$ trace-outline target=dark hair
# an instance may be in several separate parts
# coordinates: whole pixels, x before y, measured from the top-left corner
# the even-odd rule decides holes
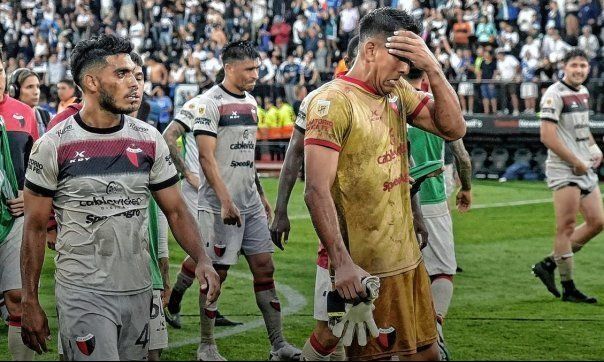
[[[74,82],[74,80],[67,78],[63,78],[65,79],[62,79],[56,84],[63,83],[67,85],[71,88],[76,88],[76,86]]]
[[[137,66],[142,67],[143,67],[144,64],[142,59],[140,55],[136,52],[135,53],[134,51],[130,53],[130,56],[132,60]]]
[[[412,80],[416,80],[422,78],[424,74],[424,71],[416,67],[412,65],[411,64],[409,72],[406,76],[407,79]]]
[[[382,7],[372,11],[363,17],[360,22],[360,38],[359,40],[361,43],[367,40],[368,37],[381,36],[385,37],[390,36],[397,30],[404,29],[419,34],[422,29],[421,23],[407,12],[386,7]]]
[[[581,57],[589,61],[589,59],[586,54],[582,49],[574,47],[576,48],[572,48],[567,52],[562,60],[565,65],[568,62],[572,59],[577,57]]]
[[[260,57],[258,52],[251,42],[247,41],[237,41],[227,44],[223,49],[221,58],[223,64],[225,64],[236,61],[240,61],[248,59],[255,59]]]
[[[215,84],[223,83],[221,82],[224,80],[225,74],[224,68],[220,68],[218,72],[216,73]]]
[[[84,71],[91,66],[101,63],[106,64],[106,57],[119,54],[128,54],[132,53],[132,44],[126,39],[110,34],[104,34],[97,37],[92,37],[91,39],[80,41],[74,48],[71,55],[70,62],[73,78],[76,84],[81,87],[81,78]]]
[[[347,67],[350,68],[354,62],[358,52],[359,42],[359,35],[355,35],[355,36],[351,38],[348,44],[347,49],[347,53],[348,59],[346,63]]]

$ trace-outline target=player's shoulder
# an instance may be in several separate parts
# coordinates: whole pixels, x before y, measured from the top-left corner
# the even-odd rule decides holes
[[[320,92],[325,85],[322,85],[322,86],[312,91],[306,95],[303,99],[300,104],[299,111],[304,112],[308,109],[308,105],[311,100]]]
[[[310,103],[315,103],[320,100],[321,100],[339,103],[350,104],[350,101],[346,94],[348,89],[352,89],[344,80],[335,79],[314,90],[317,92],[309,100]]]
[[[124,114],[124,127],[127,131],[131,137],[140,139],[145,140],[154,140],[162,137],[161,133],[154,127],[147,123],[136,118]]]

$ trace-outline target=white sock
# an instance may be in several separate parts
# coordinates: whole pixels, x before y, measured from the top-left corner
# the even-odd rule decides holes
[[[452,299],[453,291],[453,284],[451,280],[447,278],[440,277],[435,279],[431,284],[431,287],[436,314],[441,316],[444,318],[447,314]]]

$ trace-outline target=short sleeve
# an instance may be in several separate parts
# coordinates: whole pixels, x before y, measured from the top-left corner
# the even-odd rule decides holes
[[[540,113],[540,119],[556,123],[560,121],[560,116],[563,106],[562,100],[559,93],[553,91],[554,88],[549,88],[545,93],[542,98],[540,105],[541,112]]]
[[[406,119],[409,122],[414,121],[413,120],[431,100],[428,94],[417,90],[412,87],[406,80],[401,79],[396,89],[402,106],[405,111]]]
[[[167,144],[159,132],[157,132],[156,141],[156,151],[154,163],[151,170],[150,175],[149,189],[152,191],[158,191],[176,184],[179,180],[176,169],[171,158]]]
[[[306,127],[306,121],[309,102],[314,95],[312,92],[306,96],[302,101],[300,105],[298,113],[296,117],[295,126],[298,129],[303,133],[305,133]]]
[[[339,152],[344,144],[352,123],[352,111],[351,106],[347,98],[342,94],[336,91],[330,91],[328,90],[317,94],[309,103],[306,120],[305,145],[318,145],[333,149]]]
[[[49,197],[54,196],[58,185],[58,169],[57,148],[55,142],[49,137],[42,137],[33,144],[29,158],[25,178],[25,186],[34,192]]]
[[[220,117],[217,105],[213,101],[206,97],[201,97],[196,103],[194,111],[195,113],[193,128],[194,136],[205,135],[216,137],[218,132],[218,125]]]

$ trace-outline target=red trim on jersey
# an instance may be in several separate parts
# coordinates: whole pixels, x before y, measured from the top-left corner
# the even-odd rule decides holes
[[[14,327],[21,327],[21,316],[9,316],[8,321],[8,325]]]
[[[257,292],[265,291],[273,289],[275,289],[274,279],[273,281],[272,279],[265,282],[254,282],[254,291]]]
[[[424,107],[425,106],[429,103],[431,97],[425,96],[420,102],[413,112],[408,118],[410,120],[412,120],[419,115],[419,114]]]
[[[56,115],[52,119],[49,123],[47,127],[47,131],[50,131],[53,127],[62,122],[71,116],[75,115],[76,114],[83,108],[83,104],[81,103],[74,103],[76,104],[71,104],[64,110]]]
[[[324,140],[312,138],[309,138],[304,141],[304,146],[311,145],[317,145],[332,149],[338,152],[340,152],[342,147],[334,143]]]
[[[362,81],[351,77],[346,75],[342,75],[338,78],[351,83],[357,85],[363,89],[375,95],[378,95],[377,91],[371,86],[368,84]]]
[[[80,141],[70,143],[59,146],[57,151],[58,157],[57,157],[59,165],[63,165],[68,160],[78,156],[90,158],[103,157],[115,157],[124,154],[127,148],[131,148],[136,150],[146,156],[155,159],[155,155],[156,145],[154,141],[149,141],[127,138],[122,138],[118,139],[100,139]]]

